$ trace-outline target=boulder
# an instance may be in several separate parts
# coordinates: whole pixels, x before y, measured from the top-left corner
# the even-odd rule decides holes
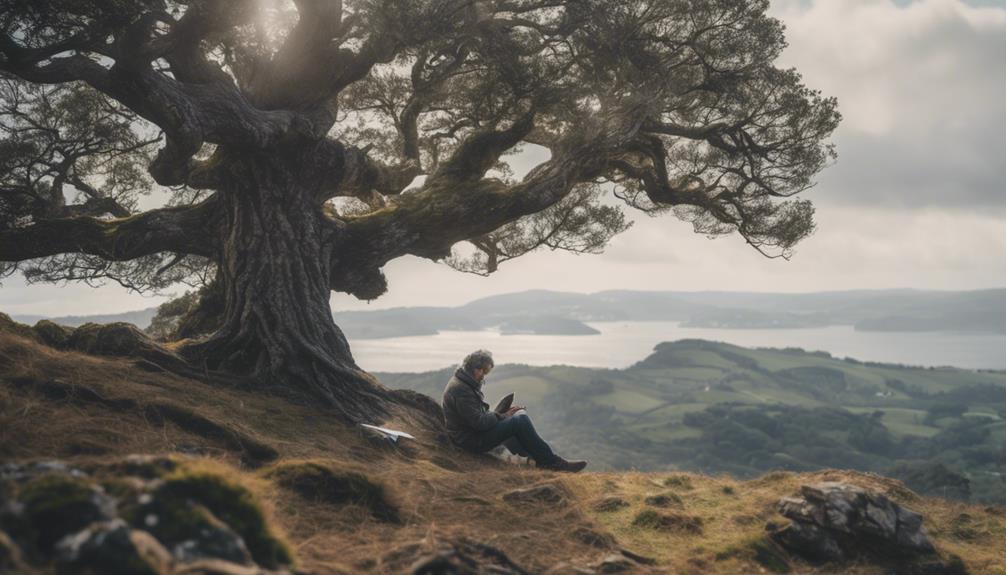
[[[88,354],[97,355],[142,358],[164,368],[175,370],[185,369],[189,366],[182,357],[156,343],[134,325],[123,322],[106,324],[87,323],[74,329],[65,342],[65,346]]]
[[[943,564],[936,559],[936,551],[923,526],[922,516],[895,503],[882,494],[842,482],[824,482],[800,487],[802,497],[785,497],[778,502],[778,509],[781,514],[791,520],[791,524],[780,527],[770,524],[768,530],[772,539],[791,553],[815,563],[849,561],[862,559],[905,566],[906,572],[951,573],[934,566]]]
[[[224,523],[202,508],[200,513],[203,523],[189,532],[187,538],[175,544],[172,548],[172,554],[179,563],[190,563],[205,559],[220,559],[233,563],[248,565],[253,563],[251,555],[243,539]]]
[[[49,320],[42,319],[38,321],[33,328],[38,340],[53,348],[60,349],[66,349],[73,332],[73,328],[57,324]]]
[[[95,523],[78,533],[67,535],[56,544],[55,549],[56,560],[62,570],[73,572],[114,573],[128,572],[137,575],[163,575],[171,573],[171,554],[152,536],[147,532],[131,529],[127,523],[119,518],[109,521]]]
[[[294,558],[287,545],[275,535],[253,493],[225,473],[189,466],[185,461],[162,457],[130,457],[115,461],[90,464],[83,471],[58,461],[0,464],[0,573],[35,572],[22,566],[31,563],[41,572],[148,575],[208,574],[228,575],[274,575],[286,573]]]
[[[115,518],[116,503],[98,486],[83,478],[66,473],[49,472],[32,477],[16,487],[16,500],[4,506],[7,513],[0,517],[0,525],[9,524],[12,529],[9,533],[21,543],[28,556],[45,557],[50,554],[54,544],[66,535],[77,532],[94,522]]]

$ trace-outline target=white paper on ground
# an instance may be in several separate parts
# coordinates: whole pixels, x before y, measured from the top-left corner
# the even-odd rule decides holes
[[[404,437],[410,439],[415,439],[415,437],[408,433],[402,431],[394,430],[368,424],[359,424],[364,427],[376,431],[395,442],[397,442],[400,437]]]

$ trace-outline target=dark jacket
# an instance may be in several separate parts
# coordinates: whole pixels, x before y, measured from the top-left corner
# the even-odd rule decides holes
[[[459,368],[446,386],[443,395],[442,404],[447,431],[450,438],[455,444],[468,449],[475,449],[477,445],[477,437],[479,433],[492,429],[503,416],[489,409],[489,404],[484,401],[481,382],[477,382],[470,374]]]

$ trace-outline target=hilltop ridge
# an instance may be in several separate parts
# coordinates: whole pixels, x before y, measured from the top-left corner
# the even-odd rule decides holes
[[[415,434],[416,441],[392,445],[358,428],[347,428],[321,409],[250,390],[239,380],[210,380],[174,373],[146,360],[60,351],[39,342],[28,330],[0,329],[0,458],[9,463],[56,460],[98,476],[126,464],[129,453],[173,460],[162,479],[172,489],[187,489],[210,510],[227,516],[227,509],[198,486],[218,485],[217,493],[251,498],[269,531],[236,530],[282,555],[286,548],[295,559],[295,570],[304,573],[400,573],[447,553],[486,565],[511,565],[509,573],[596,573],[619,569],[629,573],[834,572],[837,567],[815,567],[780,551],[765,538],[766,523],[783,521],[775,506],[780,498],[798,494],[802,485],[828,480],[850,483],[882,493],[922,515],[940,555],[973,573],[997,573],[1006,568],[1006,561],[996,550],[1006,545],[1006,513],[1003,509],[920,497],[895,481],[875,475],[836,470],[807,473],[774,472],[751,481],[678,472],[595,472],[565,476],[458,451],[444,441],[436,402],[417,392],[399,391],[400,408],[383,424]],[[841,566],[841,573],[884,574],[884,565],[855,563]],[[530,488],[543,497],[514,494]],[[249,552],[263,554],[262,547],[249,544]],[[158,498],[177,492],[158,488]]]

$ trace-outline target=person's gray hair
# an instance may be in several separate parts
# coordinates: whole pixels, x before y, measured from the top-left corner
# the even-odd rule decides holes
[[[475,369],[483,369],[487,367],[493,367],[494,363],[491,351],[480,349],[469,354],[465,357],[462,363],[462,368],[469,373],[473,373]]]

